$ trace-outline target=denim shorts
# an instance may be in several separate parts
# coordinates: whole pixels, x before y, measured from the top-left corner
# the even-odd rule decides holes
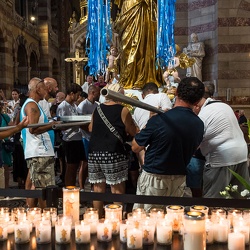
[[[192,188],[202,188],[203,178],[203,172],[205,164],[205,161],[194,157],[192,157],[189,164],[188,164],[187,168],[186,183],[187,187]]]

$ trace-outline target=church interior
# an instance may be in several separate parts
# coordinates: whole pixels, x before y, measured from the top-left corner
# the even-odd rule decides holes
[[[134,60],[134,49],[132,45],[126,52],[126,39],[131,35],[133,46],[137,41],[138,37],[122,31],[124,22],[121,3],[131,0],[107,0],[103,2],[110,2],[110,24],[112,35],[107,52],[107,63],[102,70],[107,82],[113,80],[107,74],[122,78],[125,74],[133,72],[135,77],[140,78],[140,69],[152,76],[146,80],[155,80],[161,90],[176,87],[182,78],[194,76],[206,84],[213,83],[215,88],[213,97],[226,103],[234,110],[244,110],[246,117],[250,120],[250,0],[168,0],[174,2],[173,27],[174,55],[172,51],[171,65],[156,70],[155,62],[150,67],[144,68],[140,66],[141,61],[147,61],[156,50],[155,46],[150,52],[152,39],[159,39],[153,36],[142,42],[148,49],[148,54],[136,63],[138,67],[128,67],[126,71],[121,69],[126,67],[125,62],[121,58],[125,55]],[[89,20],[88,3],[92,0],[0,0],[0,89],[4,92],[7,99],[11,99],[12,90],[17,89],[22,93],[27,93],[29,80],[34,77],[44,78],[49,76],[57,80],[59,91],[65,92],[68,87],[75,83],[83,85],[91,71],[89,64],[90,56],[88,24]],[[40,191],[35,194],[49,197],[51,205],[57,205],[63,211],[62,192],[59,200],[57,191],[53,189]],[[143,85],[143,80],[137,83],[134,77],[128,84],[124,83],[125,92],[132,94],[134,90],[140,93]],[[148,3],[152,11],[149,16],[151,21],[157,23],[159,16],[153,12],[154,6],[162,1],[149,0],[132,0],[136,3],[144,1],[143,9]],[[22,198],[12,201],[7,198],[0,200],[1,206],[18,207],[24,205],[26,199]],[[83,212],[91,199],[91,186],[89,184],[86,196],[79,194],[84,199],[84,205],[77,204],[77,209]],[[171,248],[175,250],[192,249],[183,247],[176,235]],[[120,249],[120,240],[111,243],[107,241],[109,245],[102,245],[103,249]],[[98,233],[94,238],[95,243],[88,242],[86,248],[74,248],[78,249],[98,249]],[[144,33],[156,29],[145,22],[140,31]],[[208,246],[208,249],[227,249],[227,245],[217,245]],[[156,243],[145,249],[163,249],[168,243],[155,247]],[[116,197],[108,194],[107,197],[95,195],[95,198],[111,200]],[[234,202],[226,200],[221,206],[232,207]],[[236,206],[240,207],[247,206],[247,201],[242,199]],[[216,199],[212,199],[206,203],[212,207],[216,203]],[[119,59],[119,68],[111,63]],[[68,245],[73,248],[77,245],[75,240]],[[25,249],[31,249],[32,239],[27,245]],[[71,249],[69,248],[61,248],[63,241],[59,248],[54,247],[50,249]],[[132,246],[122,248],[125,249],[138,249]],[[173,200],[180,208],[178,198]],[[191,217],[190,221],[197,219],[198,223],[200,219]],[[130,21],[137,20],[137,14]],[[151,69],[155,74],[155,79],[151,74]],[[130,26],[134,31],[138,27]],[[8,193],[14,196],[13,190]],[[33,249],[38,249],[36,243]],[[12,245],[7,249],[14,249]],[[124,196],[122,202],[128,197]],[[48,249],[54,244],[49,244]],[[0,190],[0,196],[4,192]],[[187,199],[191,193],[187,193]],[[164,202],[170,202],[170,198]],[[202,209],[208,209],[204,205]],[[129,20],[131,15],[127,14]],[[232,229],[232,218],[230,224]],[[181,233],[180,227],[177,231]],[[10,238],[13,244],[14,239]],[[169,96],[174,94],[169,92]],[[202,200],[197,198],[197,202]]]

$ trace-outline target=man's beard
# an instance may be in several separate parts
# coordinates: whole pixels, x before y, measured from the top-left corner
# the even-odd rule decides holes
[[[56,98],[56,96],[57,92],[53,91],[52,90],[49,94],[51,98]]]

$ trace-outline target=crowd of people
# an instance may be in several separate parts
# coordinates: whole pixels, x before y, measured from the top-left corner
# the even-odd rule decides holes
[[[8,108],[1,112],[1,126],[16,125],[9,129],[0,132],[1,143],[0,170],[0,180],[4,173],[9,172],[8,168],[13,162],[13,175],[20,187],[30,190],[43,188],[49,185],[78,186],[84,190],[87,179],[93,191],[104,193],[109,186],[112,193],[121,194],[132,191],[138,195],[165,196],[183,196],[185,187],[190,187],[193,197],[220,198],[220,192],[229,184],[237,184],[241,190],[243,187],[229,170],[233,170],[242,176],[246,181],[250,181],[248,167],[248,148],[242,132],[241,124],[248,122],[242,111],[239,120],[230,106],[213,98],[214,87],[212,83],[204,85],[197,77],[186,77],[178,84],[174,105],[165,93],[159,93],[158,85],[152,82],[146,83],[141,90],[143,102],[161,109],[163,113],[155,114],[141,108],[135,108],[133,113],[124,105],[109,97],[100,98],[100,91],[103,87],[116,92],[124,94],[124,89],[117,83],[105,84],[103,75],[99,77],[95,83],[93,76],[88,76],[86,82],[81,86],[75,83],[70,84],[65,93],[59,91],[57,81],[49,76],[43,79],[33,77],[28,84],[28,96],[21,95],[17,89],[13,89],[12,94],[13,101],[7,104]],[[60,117],[90,115],[91,119],[89,125],[75,126],[69,127],[63,130],[52,130],[53,125],[60,123]],[[15,149],[10,159],[6,158],[3,144],[14,134]],[[28,198],[26,204],[30,207],[38,206],[45,207],[47,201]],[[99,201],[93,201],[93,206],[98,209],[99,215],[103,217],[103,203]],[[152,208],[161,205],[149,204],[134,204],[134,208],[141,207],[148,211]],[[8,177],[5,173],[5,184],[0,181],[1,188],[8,188]],[[6,102],[6,98],[1,90],[2,99]]]

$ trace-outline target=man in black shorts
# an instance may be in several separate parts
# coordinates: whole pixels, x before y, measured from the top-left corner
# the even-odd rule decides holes
[[[63,145],[65,153],[66,161],[67,169],[66,167],[65,182],[65,186],[76,186],[76,181],[77,171],[80,165],[80,162],[87,159],[86,158],[82,138],[82,134],[79,126],[74,126],[64,131],[63,132]],[[66,91],[66,97],[64,101],[58,106],[57,111],[57,117],[66,116],[76,116],[78,115],[77,111],[77,107],[75,103],[82,91],[81,86],[73,82]]]

